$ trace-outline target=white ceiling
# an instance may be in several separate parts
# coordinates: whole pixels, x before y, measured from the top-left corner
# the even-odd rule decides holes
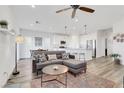
[[[57,10],[65,8],[70,6],[52,5],[45,5],[37,6],[34,8],[30,7],[32,6],[26,5],[28,6],[11,6],[11,8],[12,10],[18,25],[19,25],[20,28],[27,29],[35,30],[39,31],[48,32],[67,33],[84,33],[84,27],[83,27],[86,23],[87,27],[87,31],[90,32],[92,32],[100,29],[104,29],[112,27],[113,24],[118,21],[124,18],[124,4],[123,6],[111,5],[108,6],[104,5],[94,5],[86,6],[95,9],[95,12],[92,14],[80,11],[81,10],[77,10],[76,16],[75,19],[71,19],[71,14],[72,10],[70,10],[57,14],[55,13],[56,11]],[[35,24],[36,19],[37,20],[41,23],[39,24]],[[66,32],[65,30],[64,26],[67,26]],[[74,21],[78,19],[78,22]]]

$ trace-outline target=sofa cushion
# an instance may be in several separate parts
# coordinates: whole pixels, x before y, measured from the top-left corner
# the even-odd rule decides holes
[[[62,54],[56,54],[57,59],[62,59]]]
[[[62,64],[63,60],[58,60],[60,59],[56,60],[52,60],[46,61],[42,63],[41,62],[37,63],[36,62],[36,67],[37,69],[41,69],[45,66],[53,64]]]
[[[58,60],[53,60],[50,62],[57,63],[63,63],[63,60],[61,59],[56,59]]]
[[[84,67],[86,67],[86,63],[82,61],[70,59],[71,60],[64,60],[63,63],[65,65],[72,68],[77,69]]]
[[[81,68],[77,69],[69,68],[69,71],[75,74],[76,74],[81,72],[85,69],[87,68]]]
[[[63,53],[62,55],[62,59],[65,60],[69,59],[69,53]]]

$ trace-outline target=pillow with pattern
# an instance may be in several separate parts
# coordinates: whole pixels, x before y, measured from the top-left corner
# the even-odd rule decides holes
[[[38,63],[39,59],[38,61],[39,57],[39,55],[38,54],[33,56],[33,60],[36,60]]]
[[[63,53],[62,55],[62,59],[65,60],[69,59],[69,53]]]
[[[44,53],[38,56],[40,57],[38,58],[39,62],[43,62],[47,61],[46,55]]]

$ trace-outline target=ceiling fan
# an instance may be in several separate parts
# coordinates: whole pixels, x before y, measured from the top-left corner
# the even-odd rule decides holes
[[[63,9],[56,11],[56,13],[58,13],[69,10],[69,9],[73,9],[72,14],[72,16],[70,17],[74,18],[76,14],[77,9],[79,9],[79,10],[91,13],[93,13],[95,10],[92,9],[87,7],[80,7],[80,5],[70,5],[71,7]]]

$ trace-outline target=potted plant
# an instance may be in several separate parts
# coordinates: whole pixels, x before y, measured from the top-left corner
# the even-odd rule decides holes
[[[119,57],[121,57],[120,54],[114,53],[116,54],[111,54],[110,56],[114,58],[114,62],[117,64],[120,64],[120,60]]]
[[[8,22],[4,20],[1,20],[0,23],[0,27],[3,28],[7,29],[8,27]]]

